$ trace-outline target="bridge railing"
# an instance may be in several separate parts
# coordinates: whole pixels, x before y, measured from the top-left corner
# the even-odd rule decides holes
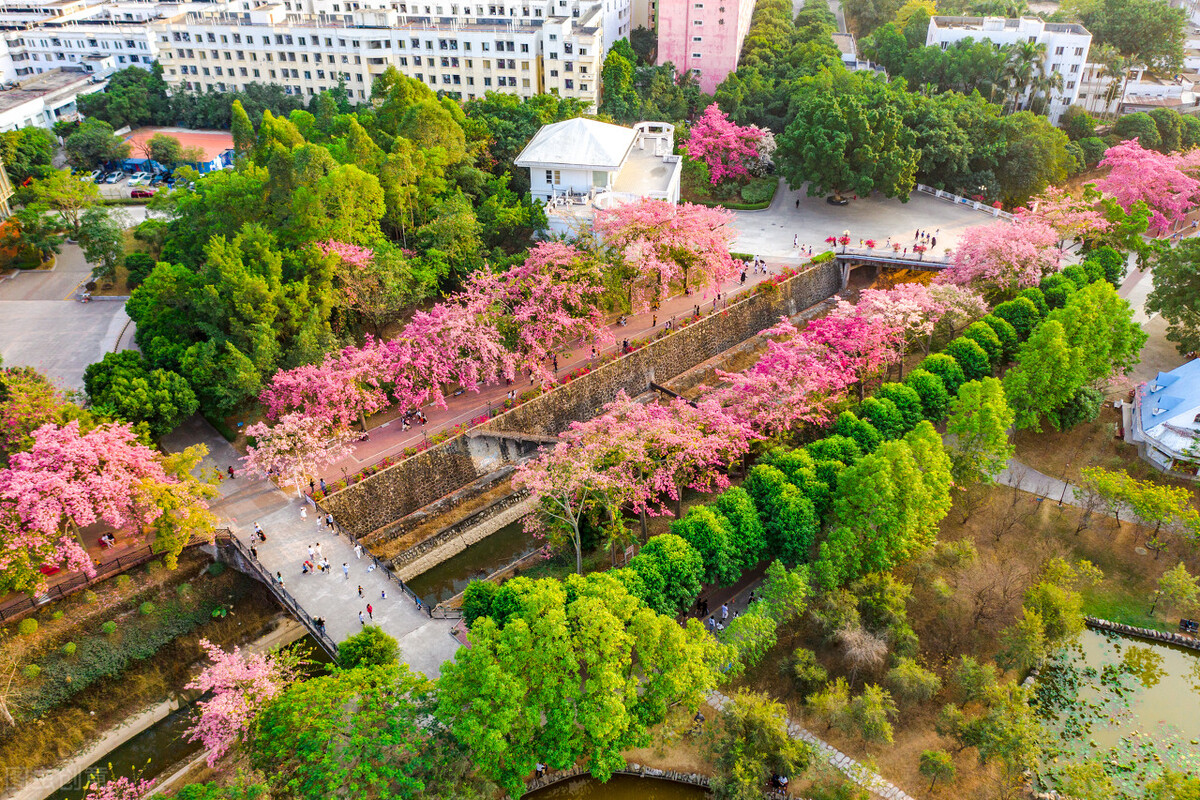
[[[870,248],[849,246],[839,247],[835,257],[841,261],[853,256],[872,261],[901,263],[926,264],[937,266],[945,266],[952,263],[948,255],[936,255],[924,253],[914,253],[902,254],[894,251],[887,247]]]
[[[963,205],[989,215],[1011,221],[1015,219],[1014,215],[986,203],[957,195],[946,191],[918,183],[915,190],[959,205]]]

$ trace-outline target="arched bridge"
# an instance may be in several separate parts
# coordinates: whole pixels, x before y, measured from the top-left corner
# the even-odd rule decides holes
[[[870,265],[878,268],[901,269],[924,271],[940,271],[950,266],[951,262],[947,255],[936,255],[924,253],[903,255],[888,248],[878,248],[874,249],[845,247],[835,254],[835,258],[841,269],[841,281],[843,290],[847,285],[850,270],[857,266]]]

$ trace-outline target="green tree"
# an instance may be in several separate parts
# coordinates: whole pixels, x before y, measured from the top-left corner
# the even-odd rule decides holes
[[[179,139],[162,133],[154,135],[147,140],[144,146],[144,150],[147,157],[165,167],[173,167],[182,160],[183,149]]]
[[[919,157],[912,133],[904,125],[900,99],[892,91],[870,86],[866,80],[846,79],[841,86],[814,88],[798,99],[794,118],[780,138],[776,157],[780,172],[793,190],[808,182],[808,195],[815,196],[831,192],[839,196],[850,193],[866,196],[874,191],[906,201],[913,187]]]
[[[234,149],[238,156],[245,156],[249,154],[255,143],[256,135],[252,124],[240,100],[235,99],[231,105],[231,130],[234,142]]]
[[[731,558],[735,559],[743,571],[758,564],[766,551],[766,535],[755,504],[748,493],[741,487],[731,487],[718,496],[713,504],[718,512],[727,520],[732,529],[731,542]]]
[[[1016,331],[1010,323],[994,314],[988,314],[979,321],[991,328],[1001,346],[1001,363],[1008,363],[1015,355],[1019,345],[1019,341]]]
[[[115,128],[129,127],[134,128],[149,124],[168,124],[172,122],[167,86],[162,76],[162,67],[156,62],[149,70],[133,65],[110,75],[104,91],[80,96],[78,103],[80,113],[89,119],[95,118],[101,120]]]
[[[823,686],[828,680],[828,674],[824,667],[818,662],[812,650],[801,647],[794,651],[791,664],[792,668],[792,675],[801,694],[806,697],[810,695],[819,687]]]
[[[1200,578],[1190,574],[1185,564],[1179,562],[1176,566],[1164,572],[1158,579],[1158,590],[1166,606],[1173,607],[1181,615],[1193,613],[1200,605]]]
[[[1016,366],[1005,375],[1003,382],[1005,394],[1014,413],[1017,427],[1041,430],[1041,418],[1046,417],[1054,424],[1058,423],[1052,412],[1069,401],[1073,394],[1084,384],[1086,378],[1078,350],[1070,345],[1061,323],[1056,320],[1047,320],[1037,328],[1019,350]]]
[[[929,371],[919,367],[908,374],[904,384],[913,388],[920,398],[922,412],[925,419],[934,422],[940,421],[945,415],[950,402],[950,397],[941,378]]]
[[[1046,118],[1029,111],[1021,111],[1002,118],[999,123],[1002,136],[1007,145],[995,173],[1003,199],[1010,205],[1021,205],[1050,185],[1058,184],[1068,176],[1073,160],[1067,146],[1069,141],[1065,133],[1053,127]]]
[[[199,404],[194,392],[186,380],[177,373],[160,369],[150,369],[140,352],[128,350],[117,353],[106,353],[102,360],[87,366],[84,375],[84,382],[91,406],[99,412],[133,423],[147,423],[151,437],[160,438],[171,431],[184,419],[197,411]]]
[[[850,705],[850,699],[849,686],[844,678],[839,677],[819,691],[812,694],[806,700],[807,707],[812,714],[826,721],[827,729],[835,727],[844,728],[849,720],[848,712]]]
[[[114,135],[113,126],[97,118],[90,117],[85,119],[78,129],[65,139],[63,146],[64,155],[72,168],[92,170],[107,162],[127,158],[130,152],[130,146]]]
[[[969,381],[984,378],[991,374],[991,368],[988,354],[977,342],[970,338],[963,336],[950,342],[943,350],[943,354],[954,359],[962,369],[965,379]]]
[[[1039,665],[1047,655],[1047,645],[1044,620],[1037,611],[1023,606],[1021,617],[1001,633],[1001,649],[998,660],[1003,666],[1020,670],[1027,670]]]
[[[117,267],[123,263],[125,255],[124,240],[124,226],[112,214],[102,207],[94,206],[84,211],[77,234],[85,258],[92,266],[92,279],[112,279],[115,275]]]
[[[893,695],[902,701],[914,704],[928,702],[941,689],[941,681],[935,673],[922,667],[916,660],[908,657],[901,657],[887,674],[886,681]]]
[[[763,788],[773,774],[795,776],[806,770],[811,758],[809,747],[789,736],[787,710],[764,694],[737,692],[723,709],[716,723],[716,729],[707,749],[716,775],[712,782],[713,793],[720,800],[760,800]]]
[[[991,372],[995,372],[1004,361],[1004,346],[992,326],[982,321],[972,322],[963,332],[962,338],[968,338],[975,342],[987,355]]]
[[[1044,747],[1045,734],[1030,697],[1030,690],[1011,682],[987,688],[981,699],[985,709],[982,715],[964,722],[956,736],[962,745],[977,747],[980,762],[985,764],[997,760],[1017,773],[1035,767]]]
[[[889,718],[895,718],[897,711],[896,706],[889,692],[878,685],[868,684],[864,688],[862,693],[851,701],[849,708],[849,714],[858,732],[866,742],[883,743],[891,744],[893,740],[893,728]]]
[[[66,170],[57,170],[32,184],[31,188],[34,201],[43,204],[59,214],[66,229],[74,238],[78,238],[83,225],[85,212],[99,202],[101,196],[98,187],[90,181],[81,181]]]
[[[699,593],[705,572],[703,557],[685,540],[674,534],[660,534],[647,542],[629,564],[629,568],[640,576],[646,588],[647,604],[659,614],[674,616],[691,605]]]
[[[361,667],[389,666],[397,663],[400,653],[398,642],[378,626],[370,625],[364,627],[361,631],[347,638],[338,645],[338,665],[344,669],[353,669]]]
[[[901,416],[903,424],[903,432],[909,431],[925,418],[925,413],[919,393],[908,383],[889,383],[882,384],[876,392],[875,397],[887,400],[894,404]]]
[[[1159,258],[1153,269],[1153,289],[1146,300],[1145,307],[1148,313],[1160,313],[1167,324],[1167,338],[1176,344],[1181,353],[1185,353],[1200,350],[1200,241],[1188,238],[1166,252]]]
[[[29,178],[44,178],[53,169],[52,160],[57,147],[57,143],[50,132],[40,127],[26,127],[0,133],[0,158],[13,185],[19,185]]]
[[[1034,301],[1027,297],[1020,296],[1015,299],[998,304],[991,313],[1009,323],[1016,333],[1019,340],[1023,342],[1029,337],[1044,315],[1040,313]]]
[[[998,674],[995,666],[989,663],[981,663],[972,656],[962,655],[952,673],[952,679],[963,702],[967,703],[983,700],[998,683]]]
[[[630,121],[640,116],[641,102],[633,86],[634,68],[630,59],[623,55],[614,47],[605,57],[601,75],[602,84],[605,88],[600,111],[620,121]]]
[[[1093,35],[1095,45],[1107,44],[1113,46],[1118,52],[1140,64],[1169,71],[1177,70],[1182,65],[1186,15],[1183,10],[1155,0],[1100,0],[1096,2],[1084,2],[1077,0],[1073,6],[1083,24]]]
[[[946,433],[953,437],[950,454],[955,485],[961,487],[977,482],[991,483],[995,475],[1003,469],[1015,450],[1009,439],[1009,430],[1014,421],[1014,414],[1008,404],[1002,383],[993,377],[964,383],[951,407]]]
[[[1133,310],[1127,301],[1119,297],[1113,285],[1105,281],[1097,281],[1086,286],[1075,293],[1064,307],[1051,312],[1046,321],[1060,321],[1067,340],[1079,355],[1078,365],[1083,372],[1084,382],[1093,386],[1103,385],[1111,376],[1127,374],[1140,360],[1140,352],[1148,336],[1132,318]]]
[[[956,777],[956,768],[952,758],[949,753],[942,749],[922,751],[920,758],[919,771],[922,776],[930,779],[930,793],[939,780],[945,783],[952,783]]]
[[[431,718],[436,699],[432,682],[401,664],[364,666],[296,682],[266,705],[256,717],[249,754],[275,795],[317,800],[355,796],[430,798],[451,795],[470,786],[472,769],[452,737]]]
[[[966,381],[964,371],[955,358],[947,354],[941,353],[936,353],[926,357],[916,368],[932,374],[941,380],[945,392],[950,396],[956,395],[960,386]]]
[[[462,610],[465,623],[469,628],[478,618],[491,616],[493,602],[499,588],[494,582],[486,580],[473,580],[463,592]]]
[[[521,612],[508,618],[502,628],[491,618],[478,618],[471,632],[472,648],[461,650],[454,662],[446,664],[438,684],[438,717],[470,752],[477,770],[516,795],[537,760],[559,770],[581,761],[602,781],[625,764],[622,751],[650,744],[649,729],[663,720],[673,703],[694,710],[716,682],[711,665],[717,661],[718,645],[694,619],[684,628],[671,617],[657,614],[626,592],[619,579],[607,573],[568,577],[564,584],[553,580],[527,581]]]
[[[1146,795],[1146,800],[1200,800],[1200,778],[1168,770],[1158,779],[1148,785]]]
[[[690,544],[700,555],[704,565],[704,582],[730,586],[741,577],[741,569],[733,551],[734,546],[732,525],[720,513],[705,505],[691,506],[684,518],[671,522],[671,532]]]
[[[1074,105],[1067,108],[1059,120],[1059,126],[1068,136],[1073,141],[1078,141],[1095,135],[1096,121],[1087,111],[1078,105]]]

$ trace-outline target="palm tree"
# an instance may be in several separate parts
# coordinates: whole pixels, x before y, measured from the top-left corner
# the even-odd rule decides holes
[[[1035,77],[1031,84],[1030,109],[1040,114],[1046,113],[1050,100],[1053,91],[1062,89],[1064,81],[1061,74],[1050,71],[1043,71]]]
[[[1117,54],[1105,66],[1104,77],[1108,78],[1110,82],[1105,92],[1105,112],[1107,116],[1108,109],[1118,97],[1123,104],[1128,81],[1128,73],[1133,64],[1130,59]],[[1113,117],[1119,116],[1120,103],[1113,113]]]
[[[1004,77],[1008,87],[1012,111],[1020,110],[1021,100],[1039,73],[1045,73],[1046,45],[1027,41],[1008,46],[1008,59],[1004,69]]]

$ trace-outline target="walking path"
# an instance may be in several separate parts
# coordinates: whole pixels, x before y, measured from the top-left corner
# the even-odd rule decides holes
[[[901,789],[863,765],[813,734],[794,721],[789,721],[788,733],[791,738],[803,741],[812,747],[816,757],[826,761],[844,774],[854,783],[872,793],[887,800],[913,800],[910,796]],[[709,695],[709,703],[720,712],[730,701],[729,697],[718,692],[714,692]]]
[[[284,493],[269,481],[245,476],[233,447],[199,416],[193,416],[163,440],[164,450],[175,451],[203,442],[210,450],[201,467],[222,471],[235,464],[235,479],[225,478],[219,485],[221,496],[211,508],[246,545],[255,545],[259,561],[271,574],[282,573],[285,589],[310,616],[323,618],[333,642],[340,642],[361,630],[359,611],[367,624],[376,624],[400,642],[402,662],[432,678],[438,677],[442,663],[452,659],[460,643],[452,637],[453,621],[431,619],[380,569],[371,568],[375,561],[366,553],[360,558],[349,539],[320,524],[311,502]],[[308,557],[307,547],[317,544],[332,567],[328,573],[302,574],[302,565]],[[267,536],[266,542],[255,542],[251,535],[257,521]],[[373,617],[367,613],[367,604],[372,606]]]

